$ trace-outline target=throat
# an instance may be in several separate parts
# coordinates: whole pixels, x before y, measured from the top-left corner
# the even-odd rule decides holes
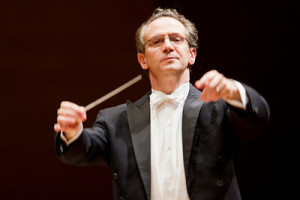
[[[166,75],[159,77],[155,77],[149,73],[151,85],[154,90],[163,92],[166,94],[170,94],[183,84],[189,82],[190,77],[189,72],[188,68],[181,76],[167,75],[166,77]]]

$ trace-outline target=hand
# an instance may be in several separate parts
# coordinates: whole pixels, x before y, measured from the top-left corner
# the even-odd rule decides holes
[[[70,139],[76,135],[80,130],[82,126],[82,122],[86,121],[87,117],[86,116],[86,112],[84,108],[73,103],[65,101],[61,102],[61,103],[60,107],[57,112],[57,122],[54,126],[54,129],[56,132],[63,131],[64,135],[66,139]]]
[[[202,90],[202,95],[201,93],[200,99],[205,102],[216,101],[222,99],[234,99],[240,101],[241,101],[241,99],[239,91],[233,80],[227,78],[216,70],[211,70],[203,75],[199,80],[195,82],[195,87],[201,90]]]

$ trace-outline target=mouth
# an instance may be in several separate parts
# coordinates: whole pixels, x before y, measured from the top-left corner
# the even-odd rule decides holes
[[[170,61],[179,60],[177,59],[179,58],[175,57],[170,56],[172,57],[167,57],[162,60],[165,61]]]

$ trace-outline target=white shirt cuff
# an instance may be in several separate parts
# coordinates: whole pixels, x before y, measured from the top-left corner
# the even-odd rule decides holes
[[[78,139],[81,134],[83,130],[83,126],[82,123],[79,131],[74,137],[73,137],[69,139],[67,139],[64,135],[62,131],[61,132],[60,136],[61,140],[63,140],[65,142],[66,146],[68,146],[73,142]]]
[[[231,105],[240,109],[246,110],[246,106],[249,100],[248,99],[245,88],[244,87],[240,82],[233,80],[234,83],[237,87],[239,91],[241,97],[241,101],[236,100],[232,99],[225,98],[225,101]]]

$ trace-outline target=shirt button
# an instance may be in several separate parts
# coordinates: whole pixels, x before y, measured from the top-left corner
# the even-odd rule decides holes
[[[224,186],[224,181],[222,180],[217,180],[216,183],[217,186],[220,187]]]
[[[114,180],[116,181],[118,179],[118,175],[115,171],[112,175]]]

